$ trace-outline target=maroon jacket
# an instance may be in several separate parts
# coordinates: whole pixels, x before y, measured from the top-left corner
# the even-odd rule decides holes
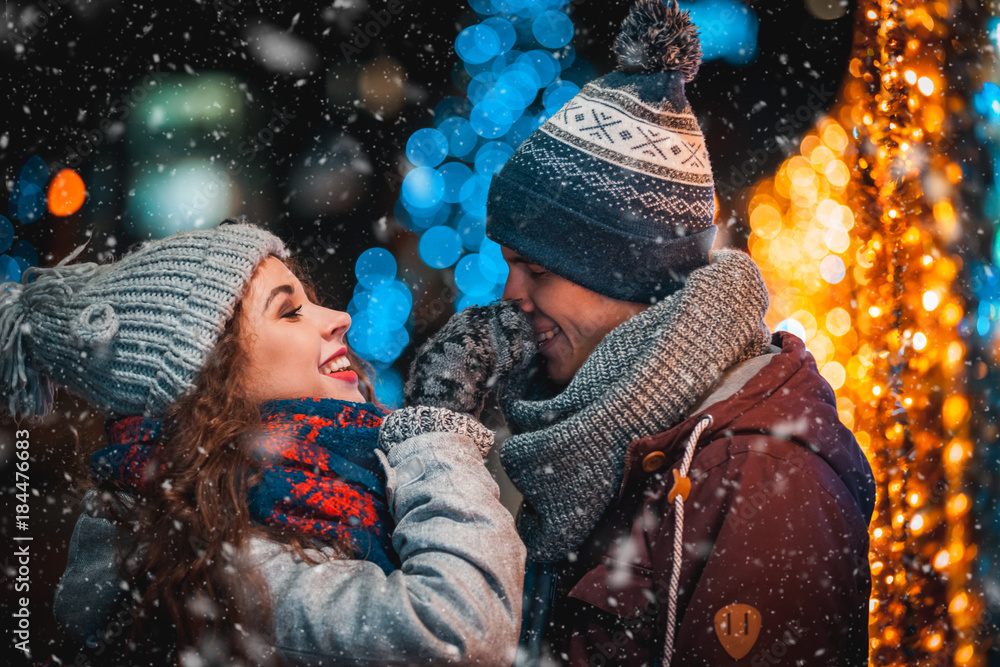
[[[727,375],[716,391],[684,421],[668,431],[630,443],[620,493],[576,555],[555,565],[548,583],[543,653],[555,663],[578,665],[661,665],[673,547],[674,511],[667,499],[687,439],[701,416],[712,414],[713,424],[702,434],[691,467],[691,491],[685,503],[684,543],[672,666],[722,665],[762,667],[766,665],[868,665],[868,601],[871,587],[867,528],[874,508],[875,488],[871,470],[851,432],[838,421],[833,390],[818,373],[813,358],[796,336],[781,332],[772,339],[782,352],[746,362]],[[736,659],[725,648],[723,639],[742,658]]]

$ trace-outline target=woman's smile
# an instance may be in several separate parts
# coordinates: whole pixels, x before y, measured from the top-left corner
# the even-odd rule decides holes
[[[352,368],[345,339],[352,320],[347,313],[319,306],[308,298],[300,282],[278,258],[269,257],[262,262],[251,279],[246,311],[251,314],[250,321],[251,336],[248,352],[251,380],[258,401],[280,398],[317,397],[361,402],[365,400],[359,388],[360,380],[356,369]]]

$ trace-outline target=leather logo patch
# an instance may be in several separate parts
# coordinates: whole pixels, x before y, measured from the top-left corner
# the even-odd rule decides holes
[[[730,604],[720,609],[715,615],[714,624],[716,634],[725,651],[734,659],[738,660],[749,653],[757,639],[760,631],[762,618],[760,613],[754,607],[744,604]]]

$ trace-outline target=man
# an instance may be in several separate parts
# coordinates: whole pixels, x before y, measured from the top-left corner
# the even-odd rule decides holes
[[[419,352],[406,392],[413,403],[441,404],[478,415],[489,387],[500,381],[500,405],[513,434],[499,450],[503,467],[525,498],[517,521],[528,551],[522,661],[579,665],[866,665],[869,579],[867,527],[876,498],[871,470],[853,436],[838,420],[834,395],[799,338],[784,333],[771,336],[763,323],[768,291],[750,256],[732,249],[709,253],[715,236],[713,181],[702,134],[684,96],[684,80],[692,80],[700,61],[700,46],[687,14],[656,0],[638,0],[623,24],[617,70],[587,85],[523,144],[494,179],[489,193],[487,235],[502,245],[510,270],[503,304],[460,312]]]

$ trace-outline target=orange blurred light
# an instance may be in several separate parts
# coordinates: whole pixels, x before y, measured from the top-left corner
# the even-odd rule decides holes
[[[53,215],[62,216],[67,216],[77,212],[85,201],[86,191],[83,181],[77,173],[70,169],[62,169],[53,179],[50,185],[48,195],[48,208]]]
[[[942,407],[942,417],[946,428],[953,430],[963,423],[968,414],[969,408],[969,402],[963,395],[953,395],[946,398]],[[960,456],[957,460],[961,460]],[[951,460],[956,461],[956,459]]]

